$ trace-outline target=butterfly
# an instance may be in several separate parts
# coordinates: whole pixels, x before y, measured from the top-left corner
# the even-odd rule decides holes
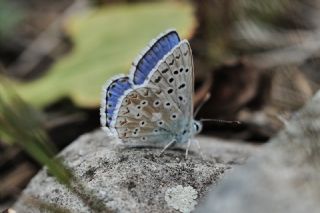
[[[122,75],[118,75],[110,79],[103,87],[103,94],[100,111],[101,124],[103,129],[110,135],[119,139],[124,144],[131,146],[144,146],[163,147],[162,152],[172,146],[177,146],[187,144],[186,157],[193,137],[201,131],[202,127],[201,122],[194,119],[192,94],[194,90],[194,70],[192,53],[190,45],[187,40],[180,40],[178,33],[174,30],[170,30],[161,34],[155,39],[151,41],[147,47],[137,58],[132,64],[129,76]]]

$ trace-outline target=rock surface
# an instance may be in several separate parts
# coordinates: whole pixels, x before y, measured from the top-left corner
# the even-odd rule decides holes
[[[220,180],[226,171],[236,165],[243,164],[248,157],[257,148],[238,142],[227,142],[215,139],[203,137],[199,138],[204,154],[203,159],[194,151],[189,154],[187,161],[184,156],[184,150],[168,150],[159,158],[160,149],[144,148],[128,148],[120,147],[103,132],[99,130],[82,136],[63,151],[60,155],[64,161],[85,184],[108,207],[118,212],[190,212],[199,201],[207,192],[210,185],[215,184]],[[14,209],[18,212],[34,213],[46,211],[27,202],[23,197],[30,197],[68,209],[72,212],[91,212],[88,208],[75,196],[63,186],[57,183],[53,177],[48,175],[45,169],[36,175],[25,190],[21,199],[15,204]]]
[[[202,159],[195,151],[191,152],[188,159],[184,159],[184,150],[168,150],[159,158],[160,149],[144,148],[126,148],[118,146],[101,131],[98,131],[82,136],[63,151],[60,156],[65,162],[96,196],[108,207],[117,212],[190,212],[201,202],[195,212],[232,213],[270,212],[277,213],[287,212],[294,213],[320,213],[320,91],[314,98],[285,125],[285,129],[278,134],[270,143],[259,148],[238,142],[227,142],[211,138],[199,137],[204,155]],[[43,170],[34,178],[24,192],[24,197],[33,197],[45,202],[66,208],[73,212],[92,212],[78,198],[57,182]],[[13,208],[19,212],[46,212],[38,208],[21,198]],[[247,162],[246,160],[250,155],[254,155]]]
[[[279,213],[287,212],[294,213],[313,213],[320,212],[320,106],[320,92],[318,92],[312,100],[287,123],[285,129],[259,152],[256,156],[251,157],[245,165],[235,169],[219,183],[208,196],[203,206],[199,208],[196,212],[229,213],[270,213],[268,212]]]

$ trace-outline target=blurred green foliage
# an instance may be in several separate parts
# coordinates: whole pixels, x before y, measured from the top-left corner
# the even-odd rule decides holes
[[[55,157],[56,151],[55,147],[50,141],[43,127],[43,117],[41,113],[22,100],[7,80],[0,76],[0,138],[2,142],[6,142],[12,145],[15,144],[19,146],[40,164],[47,167],[48,172],[56,177],[57,181],[64,185],[73,193],[82,200],[84,204],[88,206],[93,212],[111,212],[98,197],[89,189],[61,162],[59,158]],[[56,205],[52,205],[31,197],[27,197],[28,202],[39,207],[41,209],[46,209],[51,211],[49,212],[70,212]]]
[[[54,65],[47,75],[40,79],[26,84],[20,83],[17,87],[19,94],[27,101],[39,107],[49,104],[62,97],[70,97],[77,105],[88,107],[97,107],[100,102],[100,95],[102,86],[106,80],[115,74],[124,73],[128,73],[131,63],[148,42],[160,33],[170,28],[176,28],[183,38],[187,36],[193,28],[195,23],[191,5],[185,2],[165,1],[166,2],[130,4],[124,4],[97,9],[86,14],[72,18],[66,26],[73,39],[75,45],[73,51]]]
[[[54,157],[56,148],[50,143],[47,135],[43,127],[43,121],[41,113],[33,108],[22,100],[15,92],[9,83],[4,78],[0,76],[0,136],[1,140],[10,144],[16,144],[23,148],[26,152],[41,164],[47,166],[49,171],[58,178],[59,181],[66,184],[69,182],[69,173]]]

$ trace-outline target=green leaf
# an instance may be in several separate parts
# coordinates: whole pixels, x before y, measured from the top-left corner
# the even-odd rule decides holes
[[[77,105],[88,107],[96,107],[99,105],[102,86],[107,79],[116,74],[123,73],[128,73],[131,63],[142,49],[148,44],[148,42],[160,33],[170,28],[176,28],[183,39],[190,33],[194,26],[192,6],[186,3],[171,2],[144,3],[110,6],[76,17],[69,21],[67,27],[74,41],[75,46],[70,54],[59,61],[52,68],[43,78],[27,84],[20,84],[17,89],[20,95],[27,101],[39,107],[44,106],[53,102],[62,97],[70,97]]]

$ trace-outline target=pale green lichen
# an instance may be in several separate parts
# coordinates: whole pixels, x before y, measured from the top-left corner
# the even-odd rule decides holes
[[[181,212],[186,213],[190,212],[193,210],[197,203],[196,198],[198,197],[198,193],[194,188],[190,186],[184,187],[182,185],[178,185],[178,186],[170,188],[168,188],[165,194],[165,199],[168,205],[169,206]]]

